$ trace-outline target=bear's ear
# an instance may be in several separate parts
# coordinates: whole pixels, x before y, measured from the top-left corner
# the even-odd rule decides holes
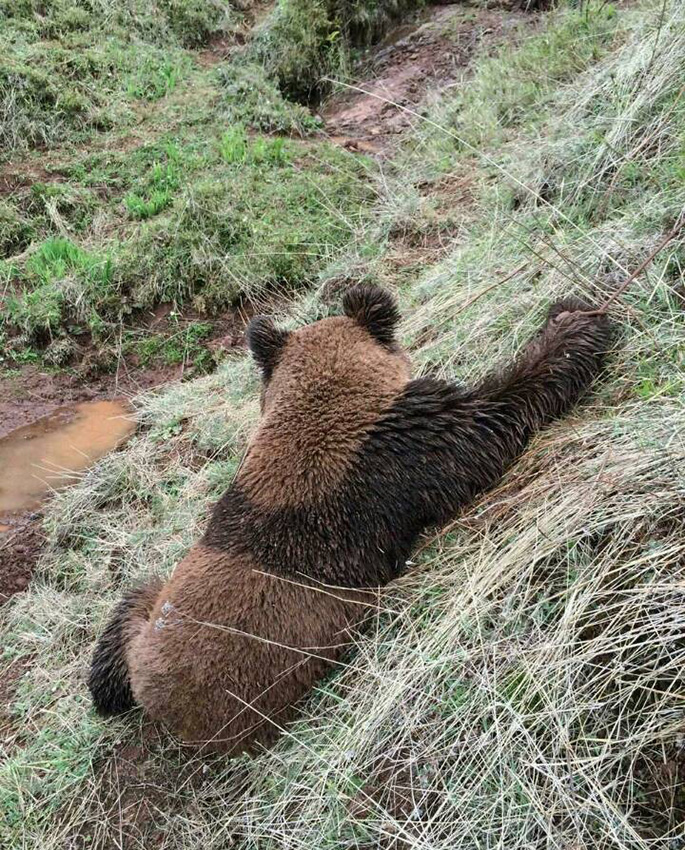
[[[250,321],[246,330],[246,341],[256,363],[262,370],[265,380],[269,379],[277,363],[283,348],[289,336],[289,332],[276,328],[271,318],[264,316],[257,316]]]
[[[394,297],[386,290],[372,284],[357,284],[348,289],[344,295],[342,304],[345,315],[353,319],[369,331],[372,336],[380,343],[386,346],[391,346],[394,341],[394,330],[400,319],[399,311]]]

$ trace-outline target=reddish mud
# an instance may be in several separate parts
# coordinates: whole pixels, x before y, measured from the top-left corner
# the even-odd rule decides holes
[[[501,43],[522,20],[531,21],[531,16],[510,10],[466,7],[458,5],[431,5],[421,14],[416,22],[396,28],[372,51],[356,88],[350,88],[331,98],[323,111],[326,130],[333,141],[351,150],[380,155],[390,148],[392,140],[420,117],[416,116],[428,95],[457,84],[463,77],[476,50],[482,51],[483,45]]]

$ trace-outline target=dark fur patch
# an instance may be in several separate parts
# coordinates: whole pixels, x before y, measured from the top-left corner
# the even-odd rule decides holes
[[[289,336],[289,332],[276,328],[271,318],[266,316],[257,316],[252,319],[248,325],[246,332],[246,338],[247,344],[257,364],[261,369],[265,380],[269,380]]]
[[[605,318],[577,316],[546,327],[510,368],[490,375],[470,392],[431,377],[411,381],[366,437],[343,481],[331,492],[322,494],[316,503],[297,508],[267,510],[253,505],[238,483],[227,492],[216,507],[203,541],[204,545],[254,559],[268,572],[291,576],[305,575],[336,586],[363,587],[382,585],[402,571],[418,535],[427,527],[446,522],[479,493],[492,486],[525,447],[533,432],[571,408],[596,375],[609,342],[609,325]]]
[[[110,716],[120,714],[133,708],[135,704],[130,685],[129,674],[126,658],[126,651],[132,629],[138,623],[146,621],[162,586],[161,580],[156,579],[149,583],[129,591],[115,608],[113,617],[98,641],[92,659],[88,680],[88,685],[97,712],[103,716]]]
[[[394,333],[400,317],[396,301],[388,291],[371,284],[357,284],[346,291],[342,301],[343,310],[346,316],[353,319],[366,329],[377,341],[387,347],[391,347],[394,342]]]

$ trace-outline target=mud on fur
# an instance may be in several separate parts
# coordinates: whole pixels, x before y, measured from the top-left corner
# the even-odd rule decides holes
[[[411,379],[409,359],[393,336],[399,315],[394,299],[385,291],[366,284],[349,289],[343,299],[343,316],[325,319],[291,332],[280,331],[266,316],[252,320],[247,341],[263,378],[261,421],[235,481],[215,507],[205,535],[176,568],[167,584],[157,580],[126,595],[96,646],[88,683],[99,714],[118,714],[138,704],[184,740],[209,749],[237,753],[271,741],[294,715],[296,703],[341,655],[353,634],[374,609],[375,590],[400,575],[421,531],[448,521],[478,494],[495,484],[538,429],[567,412],[599,374],[612,332],[606,316],[582,313],[590,307],[574,298],[554,304],[544,327],[527,345],[518,359],[467,390],[433,378]]]

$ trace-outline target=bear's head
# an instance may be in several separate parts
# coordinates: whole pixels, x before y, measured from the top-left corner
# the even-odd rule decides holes
[[[290,493],[293,498],[299,497],[294,488],[303,487],[303,492],[325,489],[338,479],[369,432],[411,379],[409,358],[396,340],[396,327],[400,318],[396,302],[387,291],[368,283],[350,287],[343,297],[343,315],[324,319],[292,331],[278,329],[270,318],[260,316],[253,319],[247,328],[247,343],[262,375],[262,421],[251,447],[245,477],[251,479],[250,470],[269,468],[270,492]]]
[[[324,319],[293,331],[280,330],[269,316],[258,316],[252,319],[247,328],[247,343],[263,379],[263,410],[267,410],[277,397],[294,391],[301,393],[316,388],[328,387],[338,399],[346,388],[354,395],[361,390],[372,394],[375,386],[383,396],[389,383],[396,386],[409,380],[409,359],[396,341],[395,332],[400,316],[395,299],[388,291],[370,284],[358,284],[347,290],[342,300],[343,316]]]

